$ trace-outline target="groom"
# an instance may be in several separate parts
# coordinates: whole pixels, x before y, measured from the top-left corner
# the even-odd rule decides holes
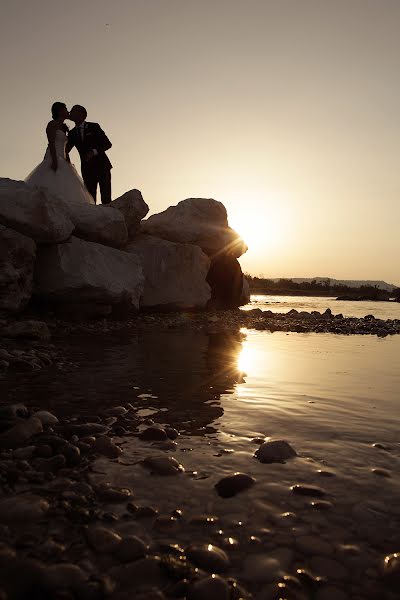
[[[74,105],[70,112],[70,120],[75,121],[75,127],[68,133],[68,140],[66,148],[67,156],[74,146],[77,148],[81,159],[81,166],[82,176],[87,189],[96,202],[97,187],[99,184],[101,195],[101,203],[106,204],[111,202],[111,171],[112,165],[105,152],[113,146],[99,125],[100,124],[86,122],[87,112],[83,106],[78,105]]]

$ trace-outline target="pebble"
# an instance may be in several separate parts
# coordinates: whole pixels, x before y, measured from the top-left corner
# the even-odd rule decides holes
[[[326,495],[326,492],[320,488],[312,486],[309,486],[301,484],[298,484],[291,487],[292,492],[297,495],[305,496],[322,497]]]
[[[87,527],[86,536],[89,544],[95,552],[104,553],[110,553],[115,552],[122,540],[121,536],[111,529],[97,525]]]
[[[39,411],[35,412],[33,416],[39,418],[43,426],[44,425],[52,425],[58,423],[59,421],[57,417],[48,411],[42,410],[43,411]]]
[[[53,565],[47,566],[45,571],[44,586],[47,589],[51,592],[55,592],[58,590],[72,590],[74,593],[81,594],[88,577],[81,568],[76,565],[68,563],[62,563]]]
[[[95,441],[92,445],[92,450],[96,453],[106,457],[112,459],[118,458],[122,453],[122,449],[113,442],[112,438],[106,437],[108,436],[100,435]]]
[[[306,554],[313,555],[330,555],[333,553],[333,549],[332,545],[318,537],[309,535],[306,535],[296,538],[296,545],[298,549],[302,552]]]
[[[271,583],[279,578],[283,573],[278,559],[271,557],[269,554],[263,553],[261,554],[253,554],[246,557],[243,563],[243,569],[241,573],[241,576],[245,581],[259,583]]]
[[[225,477],[218,482],[215,486],[216,491],[220,496],[224,498],[228,498],[232,497],[241,492],[253,486],[256,481],[253,477],[244,473],[238,473]]]
[[[320,511],[329,510],[333,508],[334,506],[330,501],[322,500],[314,500],[316,501],[311,501],[309,505],[313,508]]]
[[[177,460],[172,457],[166,457],[162,456],[160,457],[148,457],[142,461],[143,466],[150,470],[153,473],[159,475],[166,475],[164,476],[175,475],[184,472],[184,468]]]
[[[109,570],[108,574],[115,582],[118,588],[124,588],[128,587],[130,591],[130,598],[136,598],[136,594],[131,593],[131,589],[135,590],[146,585],[161,587],[165,584],[166,578],[161,567],[161,562],[159,557],[147,557],[136,561],[113,567]]]
[[[168,439],[167,433],[163,428],[155,426],[150,426],[145,429],[139,433],[139,438],[144,441],[163,441]]]
[[[43,431],[43,427],[41,421],[36,416],[32,416],[25,420],[21,420],[11,428],[0,434],[0,448],[15,449],[23,445],[35,435]]]
[[[65,458],[68,466],[75,466],[79,464],[81,459],[80,451],[78,447],[70,443],[66,443],[66,444],[62,446],[59,450],[60,454],[62,454]]]
[[[323,586],[317,592],[315,600],[348,600],[349,596],[342,590],[334,586]]]
[[[193,564],[211,573],[219,573],[225,571],[229,566],[230,562],[227,554],[220,548],[211,544],[200,544],[198,545],[191,545],[186,550],[186,556]]]
[[[133,535],[126,535],[122,540],[118,546],[115,553],[116,557],[122,562],[129,562],[137,560],[144,557],[147,551],[147,547],[145,543],[138,537]]]
[[[121,406],[117,406],[106,410],[105,413],[108,416],[117,417],[124,416],[128,411],[125,407]]]
[[[24,495],[9,497],[0,501],[0,521],[5,523],[12,522],[18,523],[35,522],[39,521],[45,517],[50,507],[48,501],[38,496],[27,494],[22,494]]]
[[[165,431],[167,435],[170,440],[174,440],[180,435],[178,431],[175,428],[171,427],[167,427],[166,426]]]
[[[310,566],[312,571],[321,576],[327,577],[333,580],[340,580],[344,579],[349,576],[348,569],[334,559],[326,557],[317,556],[313,556],[310,562]]]
[[[386,556],[384,560],[383,574],[386,579],[398,585],[400,584],[400,552],[396,553],[393,553]]]
[[[46,473],[51,473],[63,468],[66,466],[66,460],[63,454],[58,454],[50,458],[39,458],[35,459],[34,464],[35,468],[40,471]]]
[[[132,495],[132,491],[128,488],[112,487],[107,484],[96,486],[95,490],[98,496],[102,500],[106,502],[124,502],[130,499]]]
[[[378,476],[386,478],[390,478],[391,477],[391,473],[388,470],[380,468],[373,468],[372,471],[372,473]]]
[[[296,457],[297,455],[296,451],[284,440],[273,440],[262,443],[254,455],[260,462],[265,463],[278,463]]]
[[[228,583],[223,578],[218,575],[212,574],[214,575],[209,576],[194,583],[189,589],[187,596],[188,600],[230,600],[230,589]]]

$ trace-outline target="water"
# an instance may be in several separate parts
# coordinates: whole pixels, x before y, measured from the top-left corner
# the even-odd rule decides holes
[[[246,310],[257,308],[274,312],[286,313],[293,309],[310,312],[313,310],[323,312],[329,307],[335,315],[341,313],[346,317],[364,317],[365,315],[372,314],[377,318],[384,319],[400,319],[400,303],[396,302],[353,301],[340,301],[333,297],[287,296],[279,296],[256,294],[251,296],[251,302],[242,309]]]
[[[387,338],[245,331],[209,335],[198,331],[149,331],[136,335],[127,334],[92,340],[71,337],[63,343],[67,362],[64,370],[23,375],[0,382],[1,397],[53,410],[57,414],[95,414],[104,408],[131,402],[139,416],[176,427],[181,433],[176,451],[168,452],[184,465],[186,472],[178,477],[164,478],[150,475],[139,463],[143,458],[163,454],[161,450],[132,436],[118,439],[125,451],[119,462],[96,459],[92,481],[105,481],[133,488],[138,505],[151,505],[167,516],[176,508],[183,509],[184,519],[166,530],[136,522],[125,522],[120,528],[149,540],[170,540],[185,545],[195,540],[224,546],[232,558],[232,573],[255,593],[261,586],[246,574],[246,560],[284,549],[290,558],[287,568],[291,573],[298,566],[324,571],[313,553],[301,550],[299,541],[305,534],[326,542],[330,557],[343,568],[336,584],[355,596],[368,598],[367,590],[375,589],[381,598],[380,566],[386,553],[398,551],[400,472],[400,375],[398,364],[400,353],[400,335]],[[256,437],[286,438],[300,456],[284,464],[263,465],[252,456],[259,445],[252,440]],[[229,500],[220,499],[213,488],[222,476],[238,471],[246,472],[258,480],[253,488]],[[318,510],[311,497],[294,496],[290,487],[297,484],[317,485],[325,492],[329,510]],[[218,524],[200,529],[190,524],[191,518],[204,514],[218,516]]]

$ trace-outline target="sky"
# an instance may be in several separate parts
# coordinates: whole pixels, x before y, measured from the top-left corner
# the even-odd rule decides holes
[[[113,164],[113,198],[132,188],[140,189],[153,214],[188,197],[212,197],[226,205],[230,224],[246,239],[250,249],[239,261],[246,272],[267,277],[334,277],[340,279],[381,279],[399,285],[400,160],[400,2],[396,0],[112,0],[34,0],[0,0],[0,65],[1,97],[0,176],[23,180],[42,159],[46,148],[45,130],[53,100],[83,104],[88,108],[88,120],[99,122],[114,145],[108,154]],[[73,152],[71,158],[79,167],[79,156]]]

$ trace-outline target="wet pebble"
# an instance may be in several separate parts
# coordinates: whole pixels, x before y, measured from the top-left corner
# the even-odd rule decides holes
[[[296,451],[284,440],[273,440],[262,443],[254,455],[260,462],[265,463],[278,463],[296,457],[297,455]]]
[[[400,583],[400,552],[396,553],[393,553],[386,556],[384,560],[383,573],[384,577],[389,581],[397,584],[398,586]]]
[[[117,549],[122,540],[121,536],[111,529],[98,525],[88,526],[86,533],[86,537],[91,548],[95,551],[101,553],[112,553]]]
[[[306,554],[313,555],[331,555],[334,549],[333,549],[332,545],[318,537],[309,535],[304,535],[296,538],[296,545],[298,549],[302,552]]]
[[[342,580],[348,577],[349,575],[348,569],[346,568],[340,563],[334,559],[326,557],[316,556],[312,556],[310,563],[311,570],[318,575],[326,577],[333,580]]]
[[[96,493],[100,499],[106,502],[113,502],[117,503],[126,501],[130,499],[132,495],[132,492],[129,488],[115,487],[106,484],[95,487]]]
[[[80,449],[75,445],[70,443],[67,443],[61,447],[59,451],[65,458],[68,466],[75,466],[79,464],[81,459]]]
[[[93,451],[96,453],[111,459],[115,459],[119,457],[122,453],[121,448],[114,443],[111,438],[102,435],[98,437],[95,441],[92,446]]]
[[[34,413],[34,416],[40,419],[42,425],[52,425],[58,423],[59,421],[57,417],[48,411],[42,410]]]
[[[377,476],[385,478],[389,478],[391,477],[391,473],[388,470],[380,468],[373,468],[372,471],[373,474]]]
[[[318,510],[323,511],[332,509],[334,506],[330,501],[322,500],[316,500],[309,503],[310,507],[316,510]]]
[[[132,594],[132,589],[135,590],[146,585],[161,587],[166,583],[166,577],[162,571],[160,557],[147,557],[136,561],[113,567],[109,570],[108,574],[116,583],[118,588],[128,588],[130,592],[130,598],[137,598],[136,594]]]
[[[175,428],[171,427],[167,427],[166,426],[165,431],[167,435],[170,440],[174,440],[180,435],[178,431]]]
[[[244,473],[235,473],[223,478],[215,486],[216,491],[219,495],[224,498],[228,498],[232,497],[241,492],[253,486],[256,481],[253,477]]]
[[[159,475],[166,475],[164,476],[175,475],[184,472],[184,468],[175,458],[162,456],[160,457],[148,457],[142,461],[143,466],[148,469],[153,473]]]
[[[278,559],[272,557],[266,553],[253,554],[246,557],[243,564],[243,569],[241,575],[244,581],[260,583],[270,583],[278,579],[282,574],[281,566]]]
[[[105,413],[107,416],[116,417],[124,416],[128,411],[125,407],[121,406],[117,406],[106,410]]]
[[[122,562],[129,562],[137,560],[144,557],[147,551],[147,547],[145,543],[138,537],[133,535],[126,535],[122,540],[118,546],[115,553],[116,557]]]
[[[228,583],[223,578],[214,574],[196,582],[189,588],[187,595],[188,600],[230,600],[230,589]]]
[[[342,590],[334,586],[327,585],[320,588],[317,593],[315,600],[348,600],[349,596]]]
[[[298,484],[291,487],[292,492],[296,495],[307,496],[318,497],[322,497],[326,495],[326,492],[320,488],[314,486],[310,486],[301,484]]]
[[[65,467],[66,465],[66,461],[65,456],[61,454],[58,454],[50,458],[41,458],[35,459],[34,463],[33,463],[36,470],[46,473],[49,473],[57,471]]]
[[[46,566],[44,582],[44,587],[51,592],[55,592],[58,590],[71,590],[77,594],[81,595],[88,577],[82,569],[76,565],[68,563],[62,563],[49,566]]]
[[[211,544],[200,544],[198,545],[191,545],[186,550],[186,556],[193,564],[211,573],[219,573],[225,571],[229,566],[230,562],[227,554],[220,548]]]
[[[38,496],[27,494],[6,498],[0,501],[0,522],[14,522],[18,523],[33,522],[39,521],[46,516],[49,509],[49,503],[44,499]]]
[[[163,428],[155,426],[150,426],[145,429],[139,433],[139,438],[144,441],[163,441],[168,439],[167,433]]]

